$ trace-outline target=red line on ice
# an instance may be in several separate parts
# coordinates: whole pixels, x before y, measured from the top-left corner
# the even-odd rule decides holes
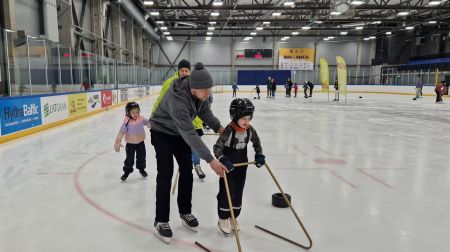
[[[102,207],[88,196],[84,191],[80,183],[80,175],[85,168],[86,168],[89,163],[107,153],[111,151],[108,150],[97,154],[93,157],[90,158],[84,162],[82,164],[78,169],[74,175],[74,182],[76,190],[81,197],[91,206],[98,211],[107,216],[126,225],[148,234],[154,234],[152,230],[137,224],[131,222],[113,213]],[[174,238],[172,238],[172,244],[174,243],[181,246],[185,246],[199,248],[192,242]],[[211,251],[223,252],[219,250],[215,249]]]

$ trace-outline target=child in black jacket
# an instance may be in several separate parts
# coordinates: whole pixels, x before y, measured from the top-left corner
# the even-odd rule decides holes
[[[226,166],[229,171],[227,175],[234,215],[237,219],[241,211],[243,191],[246,178],[247,166],[238,167],[234,169],[233,164],[239,163],[248,162],[247,153],[247,145],[249,141],[252,141],[255,152],[255,161],[258,168],[265,164],[265,157],[262,153],[261,143],[256,131],[250,124],[253,115],[254,109],[252,102],[248,99],[237,98],[232,101],[230,108],[230,116],[232,121],[225,129],[223,133],[219,138],[214,146],[214,154],[219,161]],[[231,233],[230,221],[231,211],[230,211],[225,188],[224,179],[220,178],[219,184],[220,190],[217,196],[218,204],[218,214],[219,218],[218,225],[221,231],[225,234]]]

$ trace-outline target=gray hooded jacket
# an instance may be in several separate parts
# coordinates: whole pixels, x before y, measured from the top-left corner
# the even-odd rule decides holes
[[[159,105],[150,118],[151,129],[165,134],[174,135],[181,135],[185,142],[194,150],[199,154],[200,158],[208,162],[208,163],[214,159],[210,151],[198,135],[192,123],[193,119],[198,115],[201,120],[216,132],[220,129],[221,125],[219,120],[214,116],[210,108],[211,105],[209,99],[205,101],[201,101],[193,96],[190,89],[189,78],[177,78],[173,83],[164,96]]]

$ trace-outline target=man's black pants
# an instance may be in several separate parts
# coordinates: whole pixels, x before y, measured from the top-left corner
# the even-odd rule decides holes
[[[151,142],[155,149],[157,164],[157,175],[156,180],[157,184],[156,189],[156,213],[155,222],[168,222],[170,213],[170,199],[171,183],[174,169],[173,158],[174,156],[177,161],[180,174],[178,184],[178,192],[177,201],[180,214],[190,214],[192,206],[191,202],[192,196],[193,181],[191,155],[191,148],[183,139],[180,135],[170,135],[151,130]]]

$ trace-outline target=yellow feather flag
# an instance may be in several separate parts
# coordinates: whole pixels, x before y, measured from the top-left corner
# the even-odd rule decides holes
[[[439,72],[438,68],[436,68],[435,75],[435,86],[437,86],[439,82]]]
[[[336,56],[337,68],[338,83],[339,93],[344,95],[347,96],[347,69],[346,64],[344,58],[340,56]]]
[[[322,92],[324,92],[328,93],[329,91],[329,69],[327,60],[323,58],[320,58],[320,75],[322,87]]]

